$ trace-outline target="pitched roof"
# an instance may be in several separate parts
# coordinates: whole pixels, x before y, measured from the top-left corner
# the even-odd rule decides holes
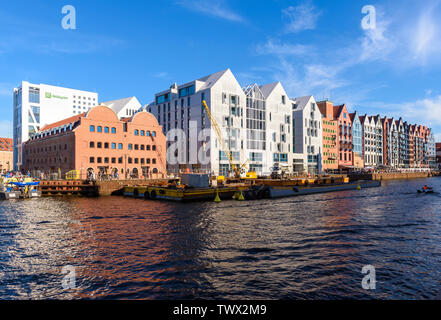
[[[352,122],[354,121],[356,114],[356,112],[352,113],[349,113],[349,116]]]
[[[272,83],[260,86],[260,89],[262,93],[265,97],[266,98],[270,97],[269,96],[277,86],[280,82],[275,82],[273,83]]]
[[[197,80],[198,81],[205,82],[205,85],[200,89],[206,89],[212,87],[223,75],[229,71],[230,71],[230,69],[226,69],[216,73],[203,77]]]
[[[313,96],[305,96],[296,98],[295,99],[297,105],[297,109],[295,110],[303,110],[307,105],[310,100]]]
[[[0,138],[0,151],[8,151],[12,152],[13,150],[13,140],[9,138]]]
[[[86,113],[81,113],[83,114],[76,115],[72,117],[50,124],[47,125],[40,130],[41,131],[45,131],[56,128],[73,123],[80,121],[80,119],[86,115]]]
[[[128,103],[135,99],[138,101],[136,97],[127,97],[129,98],[125,98],[111,101],[103,102],[101,103],[104,104],[110,108],[116,113],[119,113],[123,108],[127,106]]]
[[[344,104],[342,105],[332,107],[334,108],[334,118],[337,118],[335,119],[339,118],[342,111],[345,106]]]

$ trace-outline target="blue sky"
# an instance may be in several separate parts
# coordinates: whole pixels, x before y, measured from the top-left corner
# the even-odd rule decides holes
[[[441,22],[437,17],[441,16],[441,0],[411,1],[391,1],[259,0],[219,0],[67,1],[48,0],[36,2],[17,0],[0,3],[0,136],[12,136],[12,89],[23,80],[38,83],[45,83],[98,92],[102,101],[137,95],[142,105],[151,102],[155,93],[169,87],[174,82],[183,83],[230,67],[242,85],[256,82],[260,84],[281,81],[291,97],[313,94],[317,100],[328,98],[337,103],[346,103],[350,109],[364,113],[401,116],[406,120],[431,126],[441,142]],[[76,8],[77,30],[65,30],[61,27],[62,7],[68,3]],[[362,9],[366,4],[376,7],[376,29],[365,30],[361,27]]]

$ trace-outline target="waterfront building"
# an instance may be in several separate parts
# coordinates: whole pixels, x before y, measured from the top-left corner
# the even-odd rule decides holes
[[[133,116],[136,113],[141,111],[142,106],[136,97],[131,97],[127,98],[110,101],[104,102],[101,103],[112,109],[117,115],[119,119],[120,119]]]
[[[417,137],[418,135],[417,130],[417,125],[410,125],[409,128],[409,168],[413,168],[417,167],[418,157],[416,150],[417,150],[416,143],[417,145]]]
[[[399,137],[397,123],[394,119],[395,118],[391,118],[389,119],[388,120],[388,128],[389,130],[387,134],[388,136],[388,158],[387,162],[389,167],[397,168],[399,163]]]
[[[170,88],[155,95],[155,101],[146,106],[146,110],[155,115],[164,132],[168,137],[169,158],[174,158],[168,164],[168,171],[174,174],[187,171],[229,176],[232,171],[228,158],[222,147],[223,143],[230,149],[234,165],[241,166],[248,160],[249,152],[245,149],[247,140],[246,115],[245,111],[246,103],[246,95],[230,69],[222,71],[181,85],[175,83]],[[202,104],[203,99],[207,102],[211,112],[220,128],[224,141],[218,141],[215,129],[212,125]]]
[[[322,101],[317,103],[318,107],[322,115],[323,149],[323,171],[332,171],[338,169],[339,145],[339,139],[337,138],[338,128],[338,122],[334,118],[334,114],[333,103],[329,101]]]
[[[436,161],[438,169],[441,169],[441,143],[436,143]]]
[[[352,128],[353,150],[353,164],[354,168],[360,169],[364,168],[363,145],[363,130],[357,110],[356,112],[349,114],[350,118],[352,122]]]
[[[399,120],[396,120],[396,124],[398,133],[398,144],[399,148],[398,149],[399,153],[398,160],[398,167],[401,168],[408,168],[409,166],[409,126],[406,121],[404,123],[401,117]]]
[[[117,175],[119,179],[132,178],[163,178],[166,174],[166,140],[156,119],[153,115],[146,112],[140,112],[129,118],[119,119],[114,111],[107,106],[99,105],[86,112],[45,126],[28,140],[23,146],[23,169],[31,171],[36,177],[42,173],[51,174],[57,173],[63,175],[72,170],[77,170],[80,174],[81,178],[85,179],[89,173],[93,172],[96,176]]]
[[[363,115],[365,116],[360,116],[360,121],[363,128],[363,151],[365,166],[370,168],[376,166],[376,137],[375,133],[376,125],[374,118],[367,115]]]
[[[428,128],[426,132],[426,143],[427,147],[426,151],[428,160],[427,164],[429,168],[434,169],[436,168],[436,147],[435,138],[432,130]]]
[[[98,104],[98,94],[93,92],[79,90],[66,88],[44,84],[33,84],[23,80],[20,86],[14,89],[13,96],[13,134],[14,156],[13,165],[15,170],[20,169],[22,164],[22,143],[26,142],[29,138],[47,124],[53,123],[69,117],[83,113]]]
[[[280,82],[260,86],[255,84],[242,88],[231,71],[229,69],[192,81],[182,85],[174,84],[170,88],[155,95],[155,101],[146,106],[146,110],[154,114],[168,136],[168,147],[172,146],[169,155],[179,156],[178,161],[168,163],[168,172],[177,173],[187,171],[207,173],[228,176],[233,172],[222,144],[226,146],[231,152],[234,165],[239,166],[245,165],[245,169],[260,174],[269,174],[275,164],[291,168],[293,147],[292,142],[292,106],[287,94]],[[202,104],[203,99],[207,102],[211,112],[220,128],[224,141],[220,142]],[[185,134],[186,142],[176,145],[176,137],[177,131],[172,129],[178,129]],[[196,156],[201,149],[203,157]],[[189,148],[193,148],[195,152],[191,153]]]
[[[390,137],[390,123],[388,118],[387,116],[383,118],[381,118],[381,122],[383,133],[382,137],[383,139],[383,165],[386,166],[390,166],[389,151],[389,147],[390,141],[389,143]]]
[[[334,117],[338,122],[338,128],[339,150],[339,161],[338,159],[339,169],[352,168],[353,164],[353,158],[352,126],[352,122],[350,118],[349,113],[345,104],[338,106],[334,106]]]
[[[268,151],[264,155],[267,159],[269,166],[265,168],[265,173],[270,173],[273,166],[277,164],[282,167],[291,172],[292,170],[292,157],[294,145],[293,140],[293,134],[295,134],[293,128],[294,124],[291,120],[293,116],[292,112],[293,103],[288,97],[288,95],[280,82],[273,83],[261,86],[260,89],[265,97],[267,112],[267,141]],[[249,130],[248,120],[252,121],[252,119],[256,115],[251,114],[252,118],[247,112],[247,130]]]
[[[294,133],[293,141],[294,145],[294,154],[293,158],[295,159],[294,166],[294,171],[301,173],[299,161],[303,158],[303,172],[311,174],[322,173],[322,157],[323,143],[322,120],[322,114],[313,96],[306,96],[293,99],[292,106],[293,112],[292,110]]]
[[[0,138],[0,173],[4,173],[12,170],[13,166],[13,140],[9,138]]]
[[[383,159],[383,124],[382,124],[380,115],[372,116],[372,120],[375,126],[374,129],[374,166],[380,166],[384,164]]]

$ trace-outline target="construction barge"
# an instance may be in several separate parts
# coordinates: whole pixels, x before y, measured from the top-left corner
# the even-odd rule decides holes
[[[252,200],[271,199],[323,193],[353,190],[359,190],[367,188],[381,187],[381,181],[365,181],[349,182],[349,178],[345,177],[339,177],[335,178],[327,177],[322,178],[312,179],[276,180],[268,180],[238,181],[221,185],[214,184],[193,186],[185,185],[178,185],[174,184],[166,186],[128,186],[123,188],[123,195],[127,197],[141,198],[147,200],[161,200],[177,202],[210,201],[220,202],[222,200],[228,200],[233,199],[241,201],[246,200]]]

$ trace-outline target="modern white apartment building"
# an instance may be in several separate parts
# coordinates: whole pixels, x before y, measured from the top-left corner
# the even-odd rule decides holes
[[[98,93],[72,89],[43,84],[34,84],[23,81],[20,86],[14,89],[13,96],[13,125],[14,163],[14,169],[19,170],[22,162],[21,145],[25,142],[35,133],[46,124],[49,124],[87,111],[98,104]]]
[[[138,112],[139,112],[142,107],[141,103],[140,103],[136,97],[131,97],[127,98],[110,101],[104,102],[100,102],[103,104],[107,106],[113,110],[117,115],[119,119],[130,117],[131,117]]]
[[[154,114],[157,118],[168,138],[167,146],[168,172],[177,173],[186,171],[212,173],[228,176],[232,169],[227,156],[223,150],[222,142],[218,140],[216,133],[202,104],[203,99],[207,102],[211,112],[219,126],[226,146],[232,153],[233,163],[238,166],[243,165],[248,159],[249,155],[246,150],[246,118],[245,114],[246,102],[246,95],[231,71],[229,69],[180,85],[174,84],[169,89],[155,95],[155,101],[147,106],[146,110]]]
[[[384,164],[383,141],[383,124],[382,124],[380,115],[375,116],[371,117],[374,125],[374,165],[377,166],[382,165]]]
[[[179,163],[168,162],[168,171],[172,173],[182,172],[188,170],[195,172],[203,172],[224,175],[231,173],[231,168],[227,157],[212,125],[202,105],[203,100],[207,101],[210,111],[221,129],[225,144],[231,151],[234,164],[240,166],[244,165],[244,169],[262,174],[269,174],[276,163],[283,167],[292,168],[292,153],[293,147],[292,140],[292,106],[287,94],[280,82],[261,86],[254,84],[242,88],[231,71],[228,69],[182,85],[173,84],[170,89],[156,94],[154,102],[146,106],[146,110],[154,114],[163,127],[164,133],[168,133],[168,159],[179,157]],[[183,144],[174,129],[182,129],[187,138]],[[201,161],[203,153],[206,161]]]
[[[316,174],[322,172],[322,153],[323,147],[322,124],[322,115],[313,96],[307,96],[294,99],[292,102],[293,130],[294,134],[293,138],[294,148],[293,152],[294,170],[299,173],[308,172],[306,173]]]
[[[267,126],[267,152],[263,153],[266,160],[266,165],[264,168],[264,173],[270,173],[272,167],[276,164],[289,171],[292,171],[292,155],[293,141],[292,136],[293,132],[292,127],[292,102],[289,98],[285,90],[280,82],[264,85],[260,87],[261,91],[265,98],[267,110],[266,120]]]

